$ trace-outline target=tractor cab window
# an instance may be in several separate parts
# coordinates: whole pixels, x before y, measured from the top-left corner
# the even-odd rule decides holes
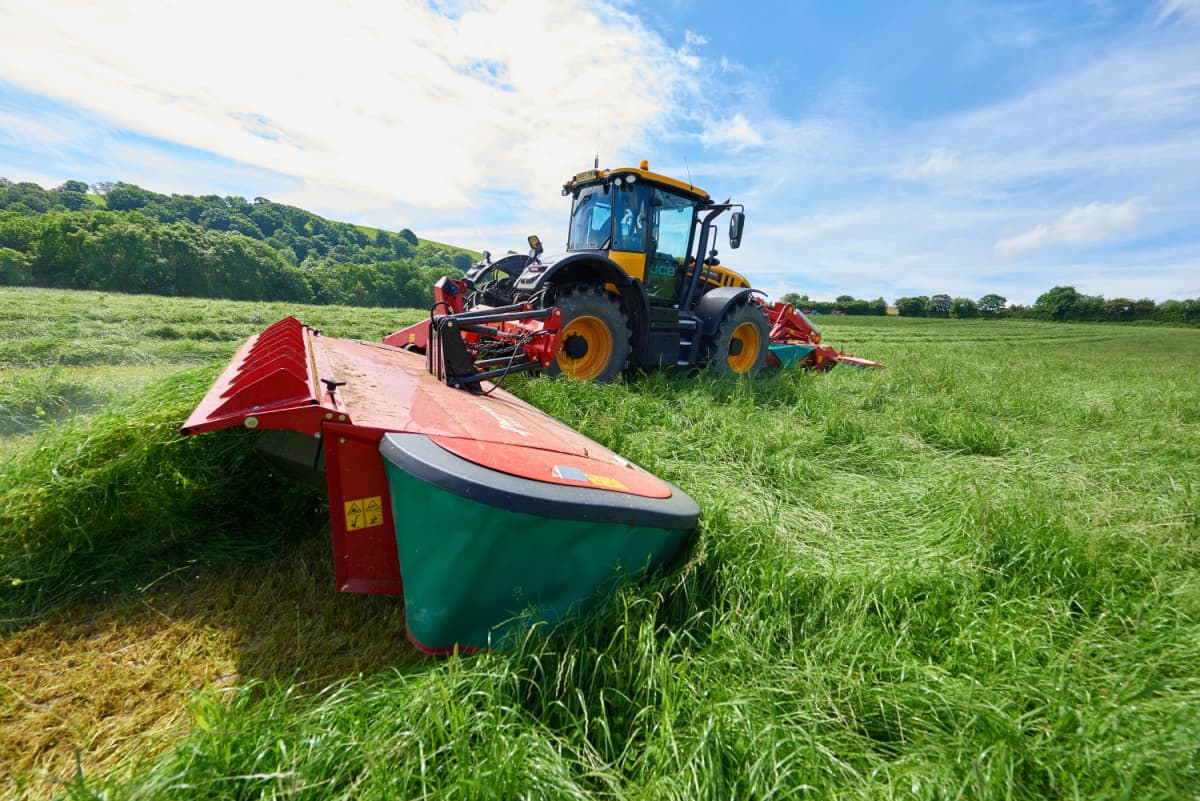
[[[678,278],[683,270],[693,226],[695,201],[655,187],[652,194],[651,248],[645,283],[646,291],[654,298],[663,300],[675,297]]]
[[[573,202],[567,250],[602,249],[608,247],[612,234],[612,194],[605,185],[598,184],[581,189]]]
[[[616,227],[612,250],[642,253],[646,252],[646,242],[649,225],[649,188],[646,184],[618,181],[614,186]]]

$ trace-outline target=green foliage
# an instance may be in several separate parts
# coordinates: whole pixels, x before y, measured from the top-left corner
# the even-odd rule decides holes
[[[979,316],[979,309],[976,303],[972,300],[968,298],[954,298],[951,303],[949,310],[949,316],[960,319],[971,319]]]
[[[1077,307],[1081,301],[1082,297],[1073,287],[1065,286],[1057,286],[1038,297],[1035,303],[1035,307],[1041,315],[1048,319],[1059,321],[1074,319]]]
[[[88,188],[87,184],[81,181],[69,180],[53,191],[53,195],[57,203],[67,210],[77,211],[89,207],[90,202],[87,196]]]
[[[1195,330],[1013,320],[968,322],[866,316],[825,319],[825,339],[889,365],[885,371],[779,372],[751,382],[656,370],[605,386],[546,380],[513,381],[511,387],[539,407],[687,490],[705,509],[697,539],[683,566],[620,593],[588,617],[553,631],[538,629],[508,652],[437,658],[372,675],[351,675],[313,696],[286,679],[202,692],[193,702],[190,729],[164,751],[106,776],[86,774],[58,790],[74,798],[649,798],[1186,799],[1200,794],[1200,468],[1199,337]],[[304,516],[242,530],[231,519],[291,501],[258,480],[237,433],[180,443],[172,427],[199,396],[217,364],[116,403],[91,420],[52,427],[2,475],[4,576],[25,564],[48,598],[133,588],[165,572],[264,557],[319,524]],[[183,342],[182,362],[275,319],[277,306],[83,295],[80,305],[126,320],[85,344],[71,293],[12,290],[27,316],[0,331],[0,366],[39,349],[31,333],[5,356],[13,332],[61,327],[50,362],[77,348],[96,355],[163,359]],[[304,311],[331,334],[376,338],[384,313],[315,306]],[[15,609],[36,614],[37,595],[0,595]],[[323,640],[294,642],[297,655],[330,648]]]
[[[0,285],[17,286],[26,286],[33,284],[33,275],[31,261],[28,255],[12,248],[0,247]]]
[[[868,315],[883,316],[887,314],[887,303],[882,297],[872,301],[856,299],[849,295],[842,295],[832,302],[810,300],[807,295],[801,295],[797,293],[786,293],[779,300],[811,313],[859,316]]]
[[[943,318],[948,317],[952,303],[951,296],[944,294],[935,294],[929,298],[926,304],[925,312],[927,317]]]
[[[1007,299],[1000,295],[994,293],[990,293],[980,298],[977,303],[978,309],[981,315],[987,317],[995,316],[1003,311],[1007,303]]]
[[[28,182],[20,182],[14,183],[6,181],[0,183],[0,210],[12,210],[27,214],[48,212],[53,206],[54,202],[53,196],[36,184]]]
[[[1093,321],[1126,322],[1148,320],[1156,320],[1166,322],[1200,323],[1200,300],[1172,300],[1159,304],[1148,298],[1133,300],[1126,298],[1116,298],[1107,300],[1101,296],[1083,295],[1070,286],[1057,286],[1039,296],[1029,313],[1037,318],[1058,321]]]
[[[915,297],[904,297],[898,298],[895,302],[899,316],[906,317],[921,317],[926,316],[926,309],[929,303],[929,298],[925,296],[919,296]]]
[[[1126,298],[1105,299],[1101,296],[1082,295],[1072,287],[1059,286],[1043,293],[1032,307],[1017,305],[1008,306],[1006,297],[992,293],[983,296],[976,303],[966,298],[949,299],[948,295],[901,297],[894,302],[901,317],[952,317],[966,319],[978,316],[989,318],[1004,317],[1049,320],[1059,322],[1130,322],[1150,320],[1173,323],[1200,324],[1200,299],[1170,300],[1161,303],[1145,298],[1136,301]]]
[[[454,246],[420,241],[408,228],[396,233],[330,221],[303,210],[256,197],[252,204],[239,197],[160,195],[129,183],[99,184],[94,188],[103,195],[103,207],[94,209],[82,181],[69,181],[49,192],[33,184],[0,183],[0,247],[17,252],[0,263],[0,285],[26,285],[172,295],[384,306],[428,306],[433,281],[443,274],[461,272],[478,256]]]
[[[189,223],[159,224],[142,215],[99,211],[53,212],[34,218],[0,214],[0,242],[11,243],[28,266],[31,280],[14,279],[11,271],[0,272],[3,283],[168,295],[183,294],[204,297],[230,297],[240,299],[280,299],[304,302],[313,296],[305,283],[290,277],[294,269],[267,245],[242,236],[206,231]]]
[[[131,211],[145,207],[153,198],[152,194],[134,185],[119,182],[105,194],[107,208],[114,211]]]

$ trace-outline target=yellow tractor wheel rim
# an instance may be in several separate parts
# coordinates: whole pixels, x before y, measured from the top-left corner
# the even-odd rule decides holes
[[[744,322],[734,330],[731,341],[740,341],[742,346],[740,351],[736,356],[731,353],[736,349],[731,347],[727,360],[728,366],[733,373],[744,374],[753,368],[757,361],[761,344],[760,333],[759,329],[752,322]]]
[[[593,380],[603,373],[611,361],[614,350],[614,343],[612,333],[606,324],[595,316],[580,316],[570,321],[564,328],[562,340],[564,347],[557,356],[557,363],[563,374],[576,379],[588,381]],[[566,343],[573,337],[582,337],[586,344],[586,352],[578,358],[571,358],[566,351]]]

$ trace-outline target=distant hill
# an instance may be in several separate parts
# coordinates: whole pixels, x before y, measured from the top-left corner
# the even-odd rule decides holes
[[[410,229],[394,232],[328,220],[309,211],[259,198],[158,194],[129,183],[88,185],[76,180],[48,190],[30,182],[16,183],[0,177],[0,284],[100,290],[183,296],[422,308],[430,303],[432,282],[442,274],[458,274],[480,255],[469,250],[418,238]]]

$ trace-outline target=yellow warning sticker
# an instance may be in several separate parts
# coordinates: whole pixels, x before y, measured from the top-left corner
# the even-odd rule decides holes
[[[346,530],[353,531],[383,525],[384,521],[381,496],[373,496],[345,502]]]
[[[627,490],[627,488],[623,483],[616,479],[611,477],[592,474],[586,474],[587,480],[591,483],[605,488],[621,490]]]

